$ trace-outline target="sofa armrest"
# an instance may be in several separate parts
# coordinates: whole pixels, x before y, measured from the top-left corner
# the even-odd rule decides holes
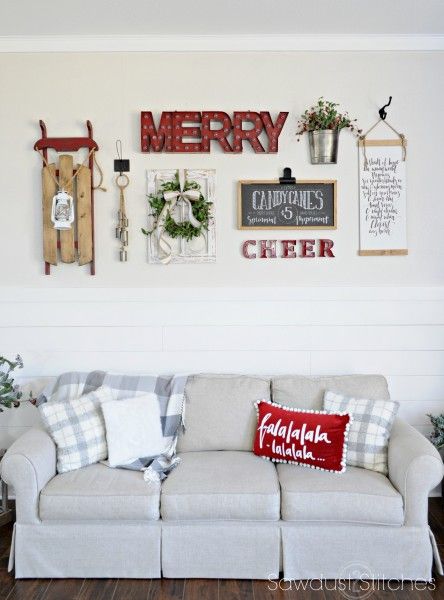
[[[38,504],[40,491],[56,473],[56,447],[49,435],[45,431],[38,429],[31,429],[15,441],[7,451],[1,463],[1,476],[6,483],[14,487],[16,498],[16,517],[18,523],[34,523],[39,522]]]
[[[394,424],[389,442],[388,457],[389,479],[404,498],[405,525],[422,526],[428,523],[428,498],[430,491],[440,483],[444,474],[443,462],[439,453],[433,445],[418,431],[401,419],[397,419]]]

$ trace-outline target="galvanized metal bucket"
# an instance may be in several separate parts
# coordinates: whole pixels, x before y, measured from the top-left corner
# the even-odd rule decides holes
[[[333,164],[337,163],[339,132],[338,130],[321,130],[317,131],[312,131],[308,132],[311,158],[311,164]]]

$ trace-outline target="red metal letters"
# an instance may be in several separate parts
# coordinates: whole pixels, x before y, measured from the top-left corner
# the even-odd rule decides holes
[[[277,249],[277,244],[281,244],[281,249],[280,258],[308,258],[321,257],[334,258],[333,250],[334,242],[329,239],[302,239],[300,240],[248,240],[242,243],[242,253],[244,257],[248,259],[265,258],[275,258],[278,256]],[[296,249],[299,242],[299,251]]]
[[[178,153],[209,153],[211,148],[211,141],[216,141],[224,153],[241,153],[243,149],[243,143],[248,142],[256,153],[278,153],[278,141],[289,112],[280,112],[274,123],[269,112],[241,111],[234,112],[232,119],[227,113],[220,111],[168,111],[162,113],[157,128],[151,111],[142,111],[141,116],[141,152],[159,152],[163,151]],[[261,134],[266,145],[259,139]],[[250,127],[243,127],[247,122]],[[215,123],[218,127],[212,128]]]

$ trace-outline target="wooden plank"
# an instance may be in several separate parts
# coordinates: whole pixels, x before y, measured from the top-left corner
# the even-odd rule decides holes
[[[0,297],[0,307],[8,302],[32,304],[43,302],[98,302],[104,304],[109,301],[126,303],[128,308],[133,302],[162,303],[169,305],[172,301],[172,293],[184,308],[185,303],[188,310],[189,303],[201,302],[212,308],[214,302],[248,302],[252,305],[262,302],[267,303],[289,301],[287,302],[316,301],[332,302],[371,301],[444,301],[444,286],[405,286],[395,285],[329,286],[255,287],[180,287],[176,282],[175,287],[143,288],[126,287],[126,286],[101,288],[89,286],[70,288],[70,294],[66,295],[66,287],[38,288],[34,287],[31,295],[28,287],[3,287]]]
[[[402,146],[403,144],[400,138],[398,139],[390,139],[380,140],[374,139],[364,140],[359,140],[358,144],[362,147],[365,146]],[[407,146],[407,139],[404,138],[404,146]]]
[[[12,573],[8,573],[6,569],[7,562],[7,558],[6,558],[0,562],[0,600],[6,600],[13,589],[15,584],[15,581]]]
[[[72,180],[73,172],[73,159],[71,155],[61,155],[59,165],[59,178],[60,188],[63,188],[68,194],[73,195],[73,184]],[[69,229],[60,231],[61,259],[63,263],[73,263],[76,259],[76,254],[74,240],[74,225]]]
[[[444,325],[375,326],[326,326],[263,326],[259,325],[247,326],[219,326],[178,326],[164,327],[164,351],[281,351],[308,351],[315,350],[323,351],[406,350],[444,350]],[[22,337],[22,347],[36,350],[30,337]],[[19,333],[16,329],[12,333],[16,340]],[[12,337],[4,344],[11,347]],[[42,349],[50,349],[42,345]],[[36,336],[41,343],[40,337]]]
[[[186,312],[183,302],[142,301],[136,300],[126,302],[114,300],[114,290],[107,292],[103,290],[102,301],[76,300],[67,299],[63,301],[49,299],[36,302],[0,301],[0,327],[17,328],[30,327],[117,326],[138,327],[155,326],[216,325],[221,326],[244,325],[389,325],[444,325],[444,301],[415,300],[337,301],[320,300],[306,301],[269,301],[262,299],[251,303],[239,301],[186,302]]]
[[[43,254],[45,262],[49,263],[53,265],[57,265],[57,232],[51,220],[51,215],[53,198],[57,191],[57,187],[53,177],[55,177],[55,165],[52,164],[42,169],[42,198],[43,220]]]
[[[104,597],[104,600],[112,597],[113,600],[147,600],[149,591],[151,586],[151,579],[120,579],[118,581],[113,595]],[[83,600],[83,593],[79,599],[79,600]]]
[[[77,600],[107,600],[112,599],[119,579],[86,579]],[[149,579],[147,584],[149,587]]]
[[[183,579],[153,579],[148,593],[147,600],[183,600],[185,580]],[[125,597],[120,600],[129,600]],[[112,600],[116,600],[115,596]],[[214,599],[217,600],[217,595]]]
[[[44,600],[78,600],[79,595],[84,584],[84,579],[65,578],[67,579],[52,579],[44,596]]]
[[[395,256],[408,255],[408,249],[387,249],[385,250],[359,250],[358,253],[359,256]]]
[[[44,352],[46,350],[63,352],[68,351],[91,351],[106,352],[119,351],[122,347],[122,340],[125,340],[125,352],[131,352],[162,351],[162,327],[138,327],[134,328],[120,327],[49,327],[47,328],[22,328],[14,329],[10,328],[4,329],[0,328],[0,336],[3,346],[13,346],[15,342],[17,346],[36,351],[40,350]],[[23,343],[26,338],[27,342]]]
[[[57,376],[66,370],[67,364],[71,370],[88,371],[94,364],[94,369],[110,371],[146,372],[149,364],[149,371],[161,374],[170,374],[174,372],[218,372],[280,374],[297,372],[302,375],[310,375],[310,353],[282,351],[282,352],[255,351],[243,352],[224,351],[214,352],[206,350],[198,352],[162,352],[158,350],[149,352],[113,352],[95,351],[91,352],[79,351],[62,353],[58,351],[28,351],[24,348],[23,354],[27,359],[22,375]],[[427,358],[428,373],[433,368],[433,374],[442,374],[442,367],[444,359],[444,353],[425,352],[423,357]],[[4,348],[4,354],[13,356],[16,349]],[[384,362],[376,372],[386,373]],[[436,364],[438,357],[434,362],[432,354],[439,354],[440,365]],[[341,374],[350,373],[350,368],[343,368]],[[5,429],[8,436],[13,435],[10,427]],[[352,356],[360,353],[352,352]],[[333,356],[340,353],[332,352]],[[316,369],[316,363],[312,363]]]
[[[183,596],[183,600],[217,600],[218,596],[218,589],[219,583],[217,579],[187,579],[185,582],[185,587]]]
[[[84,265],[91,262],[93,258],[92,212],[91,209],[91,173],[90,169],[86,167],[81,167],[76,178],[76,194],[77,200],[76,209],[77,234],[78,248],[78,261],[79,265]],[[79,164],[76,168],[79,169]]]
[[[47,579],[32,579],[30,580],[17,580],[14,587],[7,600],[41,600],[43,599],[48,588],[51,580]]]
[[[382,373],[387,376],[395,375],[399,376],[403,375],[410,376],[417,375],[421,376],[432,375],[439,376],[443,375],[444,351],[413,351],[393,350],[385,351],[381,350],[369,351],[343,351],[332,350],[328,351],[312,351],[309,356],[311,365],[311,376],[355,374],[359,373],[366,374]],[[278,353],[273,363],[273,374],[279,367],[279,373],[283,372],[283,367],[287,366],[289,372],[294,372],[294,365],[298,365],[295,358],[292,369],[289,364],[291,356],[295,353],[287,353],[287,360],[284,353]],[[238,359],[239,355],[234,353],[233,360]],[[258,352],[259,360],[262,353]],[[56,356],[52,357],[56,361]],[[255,372],[259,372],[257,368]]]
[[[252,581],[248,580],[225,579],[219,581],[219,597],[224,600],[254,600]]]
[[[287,590],[293,583],[281,580],[253,580],[252,583],[253,588],[254,600],[289,600],[291,596],[291,592],[287,591]],[[324,600],[321,592],[317,600]],[[304,595],[298,595],[298,598],[302,598]],[[297,598],[295,594],[293,598]]]

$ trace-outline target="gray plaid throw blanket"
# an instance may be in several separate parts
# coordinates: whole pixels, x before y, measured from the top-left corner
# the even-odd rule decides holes
[[[145,480],[156,482],[165,479],[168,474],[181,460],[175,455],[177,438],[180,428],[184,426],[184,395],[187,376],[179,376],[127,375],[98,371],[94,371],[89,373],[75,372],[65,373],[59,376],[55,382],[47,386],[37,400],[37,405],[50,401],[64,401],[84,395],[104,385],[109,387],[116,392],[116,399],[125,399],[148,394],[153,394],[153,401],[159,401],[163,435],[170,443],[168,452],[156,457],[142,457],[130,464],[124,465],[120,468],[143,471]]]

